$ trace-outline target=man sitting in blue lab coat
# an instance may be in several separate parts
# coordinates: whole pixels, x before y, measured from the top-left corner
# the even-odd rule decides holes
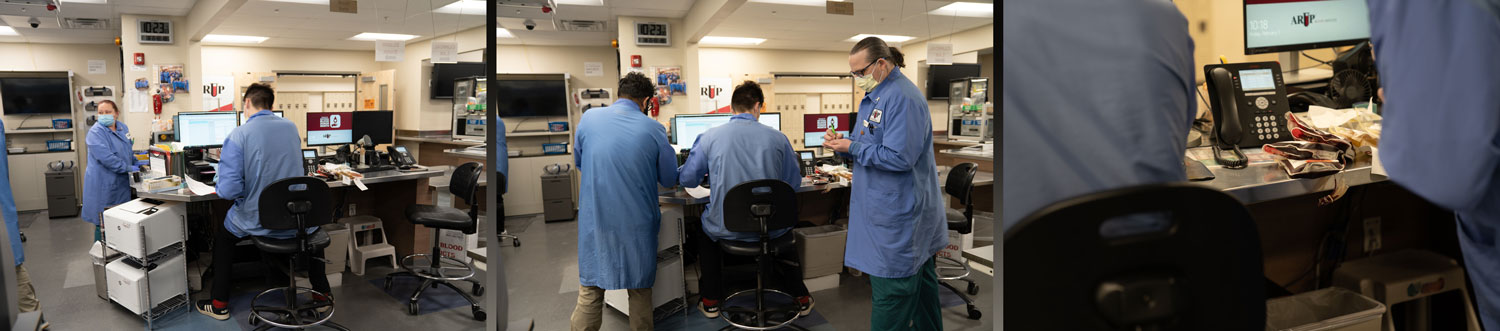
[[[197,301],[196,308],[200,313],[219,320],[227,320],[230,314],[227,303],[230,290],[235,243],[248,236],[261,236],[282,239],[296,236],[295,230],[268,230],[261,226],[258,207],[260,194],[266,186],[281,179],[306,175],[302,162],[300,135],[296,125],[286,119],[276,116],[268,108],[274,103],[274,91],[266,84],[253,84],[246,90],[242,103],[246,113],[252,114],[244,124],[234,129],[223,143],[216,184],[216,191],[220,198],[233,201],[222,227],[215,231],[212,250],[214,272],[212,281],[210,299]],[[323,293],[331,293],[323,263],[310,259],[308,274],[314,290]],[[311,255],[322,259],[322,250],[315,250]],[[314,298],[320,302],[328,298]],[[308,233],[317,228],[308,228]],[[318,311],[327,311],[326,306]]]
[[[698,240],[699,265],[701,270],[700,291],[702,297],[699,308],[707,318],[718,318],[724,294],[722,274],[722,252],[715,243],[720,240],[756,242],[759,236],[755,233],[733,232],[726,230],[723,219],[724,193],[737,184],[753,180],[779,179],[794,187],[800,186],[802,178],[796,153],[783,133],[758,122],[764,99],[763,93],[757,82],[747,81],[733,90],[731,105],[734,114],[728,123],[709,129],[697,138],[685,163],[679,170],[679,183],[685,187],[699,186],[705,175],[711,173],[710,186],[721,193],[712,195],[701,217],[704,231],[709,237]],[[811,311],[813,302],[802,279],[802,273],[799,267],[776,263],[781,282],[789,293],[796,297],[803,317]],[[796,250],[781,251],[778,258],[797,261]],[[787,228],[771,232],[773,239],[787,234]]]

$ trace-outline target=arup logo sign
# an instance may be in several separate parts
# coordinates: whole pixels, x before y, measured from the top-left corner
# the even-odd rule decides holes
[[[210,83],[203,86],[203,93],[211,97],[218,97],[227,87],[220,85],[216,83]]]
[[[1302,15],[1296,16],[1293,17],[1293,24],[1299,24],[1305,26],[1309,26],[1314,19],[1316,15],[1311,14],[1305,11]]]

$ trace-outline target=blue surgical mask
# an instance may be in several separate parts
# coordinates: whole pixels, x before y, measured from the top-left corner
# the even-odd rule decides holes
[[[105,126],[112,126],[115,122],[115,116],[112,114],[102,114],[98,116],[98,123],[99,123]]]

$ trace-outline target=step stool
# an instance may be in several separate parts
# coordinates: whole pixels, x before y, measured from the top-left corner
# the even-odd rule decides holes
[[[1383,331],[1394,331],[1392,313],[1400,303],[1408,316],[1405,331],[1424,331],[1430,329],[1430,314],[1431,304],[1428,299],[1434,295],[1451,291],[1459,291],[1465,308],[1467,331],[1480,331],[1479,323],[1466,285],[1465,270],[1453,259],[1427,250],[1404,250],[1343,263],[1333,274],[1333,285],[1359,292],[1390,307],[1384,316]]]
[[[348,225],[353,234],[352,239],[348,241],[349,267],[357,275],[364,276],[366,260],[373,258],[386,257],[390,262],[392,267],[397,266],[394,246],[390,245],[385,235],[381,220],[368,216],[357,216],[339,220],[340,222]]]

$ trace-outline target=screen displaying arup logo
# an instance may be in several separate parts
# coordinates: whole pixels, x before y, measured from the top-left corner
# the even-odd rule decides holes
[[[1309,26],[1313,21],[1316,16],[1308,12],[1304,12],[1303,14],[1297,16],[1293,16],[1292,20],[1294,24],[1299,24],[1305,26]]]

